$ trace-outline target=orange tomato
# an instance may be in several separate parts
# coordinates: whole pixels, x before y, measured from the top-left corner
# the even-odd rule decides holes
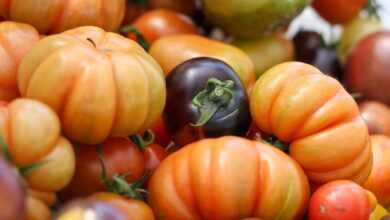
[[[380,204],[386,207],[390,207],[390,188],[389,184],[390,178],[390,137],[385,136],[381,135],[371,135],[371,140],[373,155],[373,167],[369,177],[363,186],[375,194]]]
[[[370,134],[381,134],[385,135],[390,136],[390,108],[384,104],[380,102],[372,101],[366,101],[359,104],[360,112],[362,117],[366,123],[368,127]]]
[[[142,15],[135,20],[132,26],[138,29],[138,30],[142,35],[148,43],[152,43],[156,40],[164,36],[174,35],[181,34],[200,34],[198,29],[191,19],[191,18],[185,15],[171,10],[165,9],[156,9],[147,12]],[[133,33],[129,32],[129,37],[131,37]]]
[[[29,25],[20,23],[12,22],[1,22],[0,25],[0,100],[9,101],[15,98],[20,96],[17,85],[17,75],[19,64],[27,52],[40,38],[39,34],[35,28]]]
[[[58,118],[54,111],[47,106],[37,101],[28,99],[16,99],[7,105],[3,103],[0,106],[0,133],[3,140],[8,146],[10,160],[16,167],[23,168],[33,166],[34,168],[24,173],[24,177],[29,187],[40,191],[53,192],[60,190],[69,183],[74,173],[75,167],[75,156],[72,146],[69,141],[60,135],[60,123]]]
[[[301,219],[309,197],[309,188],[307,179],[298,164],[281,151],[262,143],[232,136],[228,136],[215,139],[205,139],[188,145],[171,155],[161,163],[154,173],[149,183],[149,202],[155,214],[157,219],[185,220],[214,220],[237,219],[255,217],[265,220],[278,219],[288,220],[293,219]]]
[[[117,30],[121,23],[125,12],[125,0],[54,0],[45,0],[37,2],[36,0],[0,0],[0,16],[6,17],[6,20],[11,20],[30,24],[37,28],[39,32],[43,34],[52,33],[57,33],[80,26],[87,25],[92,25],[101,27],[109,31],[113,31]]]
[[[164,107],[166,96],[165,80],[161,69],[155,61],[135,42],[117,34],[106,32],[102,29],[95,27],[81,27],[56,35],[47,37],[38,42],[25,57],[20,65],[18,83],[22,96],[37,99],[47,104],[55,110],[60,117],[65,135],[74,141],[87,144],[99,144],[109,137],[125,137],[150,127],[160,116]]]
[[[318,69],[310,65],[297,62],[288,62],[273,67],[260,77],[253,88],[250,100],[251,114],[256,124],[263,132],[276,136],[280,141],[289,144],[289,153],[304,169],[310,181],[315,184],[320,184],[339,179],[350,179],[363,184],[370,172],[372,164],[372,158],[368,130],[363,120],[360,116],[357,104],[338,81],[321,73]]]
[[[346,23],[356,17],[366,4],[367,2],[372,0],[314,0],[313,5],[314,9],[324,18],[331,23],[334,24]]]
[[[29,196],[26,200],[26,204],[27,208],[26,216],[25,220],[51,220],[51,214],[50,210],[47,205],[40,200],[34,197]]]
[[[233,46],[220,42],[209,39],[205,37],[195,35],[184,34],[178,35],[162,37],[153,44],[152,44],[149,52],[156,60],[160,64],[166,75],[178,65],[193,58],[202,57],[210,57],[222,60],[233,68],[241,79],[245,86],[249,89],[255,81],[255,72],[254,65],[250,58],[241,50]]]

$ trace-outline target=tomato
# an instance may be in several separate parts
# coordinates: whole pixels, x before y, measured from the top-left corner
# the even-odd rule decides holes
[[[256,124],[252,122],[252,123],[247,133],[246,137],[251,140],[262,141],[262,133],[260,129],[255,125]]]
[[[166,79],[167,87],[167,104],[164,111],[164,120],[168,122],[167,127],[169,132],[172,136],[174,143],[181,147],[194,141],[209,137],[217,137],[227,135],[231,135],[244,136],[248,130],[251,122],[249,107],[249,100],[244,86],[237,75],[234,70],[225,63],[216,59],[203,57],[189,60],[179,65],[170,73]]]
[[[36,0],[15,0],[11,1],[5,0],[0,0],[0,16],[6,17],[6,19],[30,24],[37,28],[39,32],[43,34],[50,33],[59,33],[72,28],[80,26],[89,25],[98,26],[110,31],[118,30],[124,16],[125,8],[125,0],[85,0],[81,1],[77,0],[58,0],[54,1],[50,0],[42,1],[37,4]]]
[[[373,211],[376,205],[375,199],[370,192],[353,182],[344,180],[330,182],[320,187],[312,196],[309,207],[309,220],[368,220],[371,212]]]
[[[161,66],[167,76],[177,65],[193,58],[204,57],[209,57],[219,59],[230,65],[240,77],[246,88],[250,88],[254,81],[255,80],[254,65],[250,58],[241,50],[233,46],[220,42],[212,40],[201,36],[184,34],[182,35],[178,35],[162,37],[153,44],[152,44],[149,52]]]
[[[344,25],[341,37],[339,42],[337,45],[337,52],[339,60],[343,63],[345,63],[348,57],[351,52],[359,42],[365,37],[370,34],[380,30],[381,29],[381,25],[380,21],[372,17],[367,17],[359,16]]]
[[[156,9],[147,12],[140,16],[133,22],[132,27],[137,28],[142,35],[148,43],[152,43],[156,40],[164,36],[174,35],[181,34],[200,34],[196,26],[192,21],[191,18],[183,14],[173,11],[165,9]],[[130,38],[133,34],[131,31],[128,35]]]
[[[27,210],[26,215],[26,219],[24,220],[51,220],[51,214],[50,210],[47,205],[40,200],[34,197],[29,196],[26,201]]]
[[[60,125],[59,120],[55,112],[47,106],[37,101],[28,99],[16,99],[8,104],[4,104],[0,105],[0,132],[9,152],[9,160],[22,171],[29,187],[33,189],[49,192],[55,192],[65,187],[70,181],[74,173],[75,167],[75,158],[73,148],[69,141],[60,135]]]
[[[309,188],[307,180],[299,165],[281,151],[262,143],[232,136],[226,136],[215,139],[206,139],[194,142],[177,151],[164,160],[154,173],[149,183],[149,202],[155,214],[157,219],[186,220],[199,219],[208,220],[237,219],[255,217],[265,220],[280,219],[288,220],[293,219],[301,219],[309,197]]]
[[[289,62],[275,66],[262,75],[255,84],[250,98],[251,112],[254,122],[263,132],[274,136],[289,146],[288,150],[291,157],[301,165],[312,183],[319,184],[338,179],[350,179],[362,184],[368,176],[372,165],[372,158],[368,130],[363,120],[360,116],[358,107],[354,100],[344,89],[338,81],[321,73],[318,69],[310,65],[297,62]]]
[[[155,142],[164,147],[167,147],[171,142],[171,137],[167,130],[166,125],[166,124],[161,116],[152,127],[151,130],[153,133],[155,137]]]
[[[390,97],[386,91],[390,86],[390,74],[387,73],[390,68],[390,62],[388,62],[388,58],[390,55],[390,31],[381,31],[369,35],[360,41],[350,55],[346,65],[346,73],[345,80],[347,85],[351,91],[359,93],[365,98],[380,101],[390,106]]]
[[[17,85],[17,75],[19,64],[21,60],[27,52],[39,39],[39,34],[35,28],[29,25],[20,23],[12,22],[0,22],[0,100],[6,101],[10,101],[16,97],[20,96]]]
[[[104,183],[102,178],[103,170],[102,162],[104,163],[108,178],[111,179],[115,176],[122,175],[129,175],[125,178],[128,183],[138,180],[145,173],[145,162],[143,154],[133,142],[126,138],[113,138],[107,140],[100,145],[96,146],[78,146],[76,157],[76,171],[70,184],[61,192],[60,196],[64,199],[68,199],[78,197],[87,196],[95,192],[103,190],[108,190]],[[98,154],[101,149],[101,154],[102,161],[101,161]]]
[[[0,216],[0,220],[25,220],[26,208],[25,200],[26,194],[24,190],[17,174],[7,163],[3,158],[1,153],[0,155],[0,211],[1,209]]]
[[[163,8],[173,10],[190,15],[194,15],[197,10],[197,0],[149,0],[149,4],[151,8]]]
[[[388,217],[386,218],[390,217],[390,216],[387,210],[382,207],[381,205],[377,205],[374,211],[371,213],[370,218],[369,220],[387,220],[384,218]]]
[[[82,27],[56,35],[47,37],[38,42],[27,54],[20,65],[18,84],[22,96],[37,99],[47,104],[55,110],[60,117],[65,135],[74,141],[87,144],[99,144],[109,137],[125,137],[148,128],[160,117],[164,107],[166,95],[165,82],[161,68],[137,43],[117,34],[106,32],[102,29],[95,27]]]
[[[273,66],[283,62],[290,61],[294,60],[294,46],[291,40],[287,39],[282,33],[279,33],[272,35],[253,40],[236,40],[232,43],[247,53],[252,60],[255,66],[255,72],[257,77],[261,76],[264,72]]]
[[[246,1],[238,0],[204,0],[202,5],[206,15],[207,15],[209,21],[215,25],[224,29],[230,34],[238,38],[254,38],[269,34],[282,29],[312,1],[305,0],[277,0],[279,1],[271,0]]]
[[[344,23],[351,21],[352,19],[356,17],[366,4],[368,0],[314,0],[312,5],[317,12],[325,19],[329,22],[333,24],[337,24]]]
[[[154,171],[160,164],[168,155],[168,154],[162,146],[157,144],[149,144],[145,149],[144,153],[145,165],[145,169],[147,170]]]
[[[375,194],[380,204],[386,207],[390,207],[390,187],[388,183],[390,180],[390,137],[385,136],[381,135],[371,135],[371,140],[373,155],[373,167],[370,175],[366,182],[363,186]]]
[[[56,193],[52,192],[48,192],[40,191],[33,189],[27,189],[28,196],[31,197],[35,198],[41,201],[48,206],[50,206],[54,205],[57,201],[57,197]]]
[[[131,1],[132,0],[128,0],[127,3],[125,14],[122,24],[125,25],[132,23],[134,20],[147,11],[147,4],[140,3]]]
[[[370,134],[381,134],[385,135],[390,136],[390,108],[382,103],[373,101],[366,101],[359,104],[360,112],[362,117],[365,121],[368,127]]]

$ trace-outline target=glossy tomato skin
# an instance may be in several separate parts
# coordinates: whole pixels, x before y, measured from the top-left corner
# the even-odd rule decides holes
[[[60,34],[47,37],[38,42],[28,53],[24,58],[20,66],[18,74],[18,86],[23,97],[30,97],[45,103],[54,109],[60,117],[64,134],[75,142],[93,145],[101,143],[109,137],[125,137],[147,129],[160,117],[164,107],[166,95],[165,80],[162,70],[159,66],[137,43],[118,34],[107,32],[97,27],[88,26],[70,30]]]
[[[319,14],[329,22],[333,24],[340,24],[350,21],[357,16],[366,4],[368,0],[342,0],[344,1],[336,0],[314,0],[312,5]]]
[[[184,219],[191,220],[239,219],[253,217],[268,220],[279,218],[287,220],[294,219],[301,219],[309,197],[309,188],[307,180],[300,167],[284,153],[270,146],[259,142],[231,136],[227,136],[216,139],[206,139],[192,143],[172,154],[157,168],[149,184],[149,201],[157,219],[180,220]]]
[[[98,146],[78,146],[76,157],[76,171],[71,182],[60,194],[61,198],[67,200],[73,198],[91,195],[93,193],[104,190],[106,189],[102,182],[102,165],[98,156],[99,147],[101,147],[102,153],[102,157],[109,179],[114,175],[130,174],[126,179],[129,183],[137,180],[144,174],[145,168],[145,163],[143,154],[133,142],[126,138],[112,138],[107,140]]]
[[[22,186],[19,178],[17,174],[16,170],[12,170],[12,169],[4,159],[2,154],[0,154],[0,211],[1,209],[0,215],[0,219],[5,220],[24,220],[26,212],[26,206],[25,202],[26,194]]]
[[[169,133],[168,132],[166,124],[161,116],[155,123],[152,127],[151,130],[153,133],[155,138],[155,142],[164,147],[167,147],[171,142],[171,137]]]
[[[370,134],[381,134],[385,135],[390,136],[390,108],[382,103],[373,101],[366,101],[359,104],[360,112],[368,127]]]
[[[145,169],[149,171],[154,171],[160,164],[168,155],[167,151],[161,145],[154,143],[147,146],[144,151]]]
[[[167,126],[169,132],[172,136],[173,140],[177,145],[182,146],[191,142],[207,137],[216,137],[226,135],[245,135],[250,125],[251,120],[250,118],[248,98],[244,87],[233,69],[220,60],[209,58],[196,58],[185,62],[176,67],[168,76],[166,80],[168,93],[167,104],[164,113],[164,120],[168,122]],[[193,103],[195,96],[205,88],[208,81],[213,78],[223,81],[230,80],[235,84],[232,90],[234,96],[227,106],[219,109],[206,124],[197,127],[190,125],[196,123],[201,116],[200,111]]]
[[[195,13],[197,10],[197,0],[149,0],[149,6],[154,9],[161,8],[173,10],[186,14],[191,15],[195,14]]]
[[[352,181],[339,180],[328,183],[319,188],[312,196],[309,207],[309,220],[368,220],[371,212],[375,209],[376,204],[372,204],[372,198],[368,191]]]
[[[369,190],[375,194],[377,198],[379,203],[385,207],[390,207],[390,188],[388,183],[390,180],[390,161],[389,157],[390,153],[390,139],[388,136],[378,135],[372,135],[371,138],[372,147],[373,155],[373,168],[367,181],[365,182],[364,187]]]
[[[266,134],[273,135],[289,146],[289,155],[302,166],[311,182],[316,184],[320,184],[339,179],[350,179],[362,184],[368,176],[372,165],[372,158],[368,130],[359,112],[357,104],[338,81],[321,73],[318,69],[308,64],[297,62],[288,62],[272,68],[259,78],[253,89],[250,100],[251,114],[256,125]]]
[[[178,65],[193,58],[203,57],[207,57],[219,59],[223,61],[233,68],[239,76],[246,88],[249,90],[255,81],[255,74],[254,65],[250,57],[237,47],[196,35],[180,34],[182,35],[167,36],[161,38],[152,44],[149,52],[161,66],[166,76]],[[170,53],[166,53],[166,51],[170,51]]]
[[[345,80],[351,91],[359,93],[365,98],[382,102],[390,106],[390,97],[386,91],[390,86],[390,75],[387,73],[390,68],[390,62],[388,62],[388,57],[390,57],[390,31],[381,31],[369,35],[359,42],[350,55],[346,65],[346,75]]]
[[[171,10],[163,9],[157,9],[146,12],[135,20],[132,25],[133,27],[137,28],[148,43],[152,43],[156,40],[164,36],[179,34],[199,34],[198,29],[191,19],[191,18],[185,15]],[[129,36],[133,35],[129,32]]]
[[[39,4],[34,0],[20,0],[6,1],[2,0],[0,3],[0,16],[4,16],[7,20],[11,20],[30,24],[37,28],[41,34],[55,33],[59,33],[72,28],[88,25],[101,27],[109,31],[113,31],[117,30],[121,23],[124,16],[125,8],[125,0],[111,0],[89,1],[68,0],[48,1],[40,2]]]
[[[39,34],[35,28],[27,24],[6,21],[4,22],[0,22],[0,91],[0,100],[6,101],[10,101],[15,98],[20,96],[19,91],[17,85],[17,74],[19,65],[22,59],[29,49],[40,39]]]

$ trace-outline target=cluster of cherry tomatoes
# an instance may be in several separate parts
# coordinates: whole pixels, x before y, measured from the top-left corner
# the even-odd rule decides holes
[[[384,29],[376,13],[378,6],[374,0],[264,0],[260,1],[224,0],[68,0],[45,1],[26,0],[0,0],[0,220],[154,220],[377,220],[390,219],[390,68],[390,32]],[[285,33],[291,21],[303,10],[311,5],[330,25],[343,25],[342,37],[331,43],[325,42],[319,33],[303,29],[290,39]]]

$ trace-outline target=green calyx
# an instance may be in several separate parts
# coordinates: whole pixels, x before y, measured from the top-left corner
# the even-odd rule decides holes
[[[290,152],[289,151],[289,146],[281,141],[276,137],[274,136],[270,136],[269,138],[265,139],[266,142],[276,148],[286,153]]]
[[[368,15],[377,19],[378,20],[380,20],[380,16],[379,16],[378,12],[381,8],[381,7],[377,2],[376,0],[368,0],[366,5],[365,10],[367,11]]]
[[[133,135],[129,137],[138,147],[141,151],[144,151],[148,145],[152,144],[154,141],[155,137],[154,133],[150,130],[149,129],[145,131],[143,135],[138,135],[140,134]]]
[[[110,192],[133,199],[141,200],[145,200],[146,191],[140,188],[145,182],[150,175],[150,173],[147,173],[141,177],[138,181],[130,184],[125,179],[132,174],[131,173],[123,174],[115,174],[110,178],[108,177],[106,167],[103,159],[103,155],[102,146],[98,144],[96,151],[100,162],[102,167],[101,180],[105,187],[108,192]]]
[[[135,27],[131,25],[126,25],[128,26],[125,26],[120,29],[120,33],[122,33],[124,35],[128,35],[129,33],[133,33],[136,37],[137,38],[137,42],[147,51],[149,50],[150,46],[149,44],[144,37],[140,31]]]
[[[200,116],[198,120],[195,124],[190,125],[194,127],[199,127],[205,125],[213,116],[218,110],[224,107],[228,106],[233,99],[234,98],[234,94],[232,90],[234,86],[234,82],[232,80],[228,80],[222,81],[215,78],[210,78],[206,84],[205,89],[200,92],[193,98],[192,103],[195,107],[197,107],[200,113]]]

